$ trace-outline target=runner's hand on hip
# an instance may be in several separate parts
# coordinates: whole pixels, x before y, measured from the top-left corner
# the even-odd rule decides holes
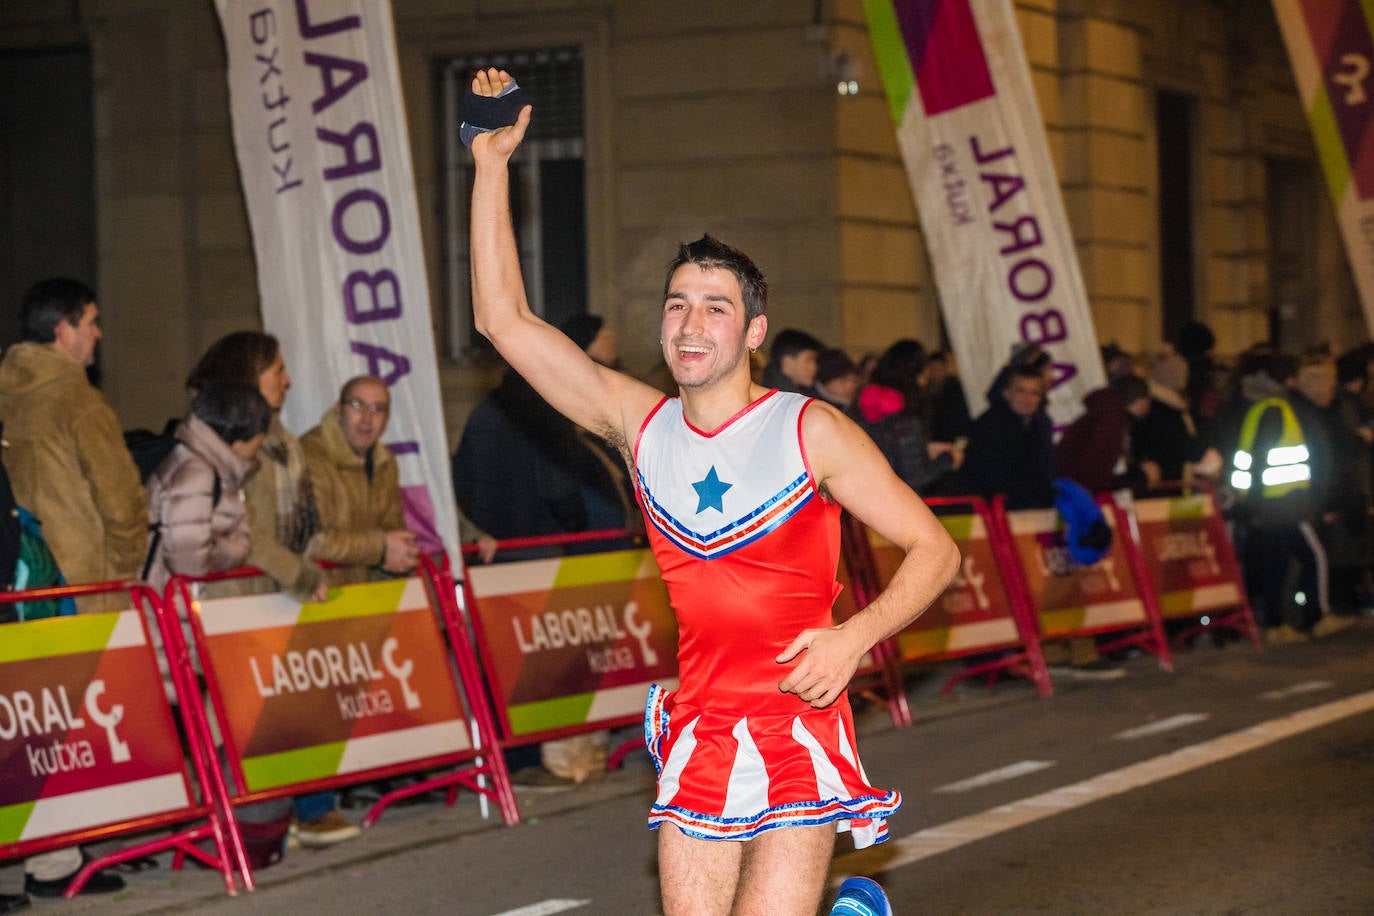
[[[815,708],[823,708],[831,704],[843,694],[853,677],[863,653],[862,649],[856,650],[842,627],[808,629],[802,631],[785,650],[774,659],[780,664],[786,664],[801,655],[796,665],[779,684],[781,692],[792,693]]]

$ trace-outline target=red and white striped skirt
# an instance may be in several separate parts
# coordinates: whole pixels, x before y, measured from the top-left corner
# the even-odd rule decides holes
[[[871,787],[856,753],[852,716],[845,697],[823,710],[804,706],[803,712],[742,717],[737,714],[673,707],[674,692],[652,684],[646,708],[644,737],[658,774],[658,793],[648,819],[651,830],[666,822],[675,824],[684,834],[705,839],[748,840],[769,829],[835,822],[837,832],[851,831],[855,848],[862,848],[887,839],[886,819],[902,805],[899,792]]]

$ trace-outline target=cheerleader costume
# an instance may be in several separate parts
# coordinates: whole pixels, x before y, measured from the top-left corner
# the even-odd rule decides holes
[[[822,710],[777,687],[797,661],[781,664],[773,661],[804,629],[833,626],[831,607],[840,587],[835,578],[839,553],[839,506],[822,498],[806,461],[800,424],[811,399],[775,390],[765,394],[710,434],[690,426],[676,397],[663,400],[645,420],[635,443],[636,495],[648,523],[649,537],[679,624],[679,690],[651,687],[645,718],[646,741],[658,773],[658,793],[648,819],[651,830],[668,821],[692,837],[745,841],[776,827],[834,823],[838,832],[851,831],[856,849],[887,839],[886,819],[901,806],[899,793],[870,786],[857,754],[852,714],[846,694]]]

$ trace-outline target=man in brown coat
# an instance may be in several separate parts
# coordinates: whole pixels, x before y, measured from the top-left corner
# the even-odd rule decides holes
[[[419,558],[415,535],[405,528],[397,462],[390,450],[379,442],[389,419],[390,401],[388,389],[378,377],[362,376],[349,380],[342,389],[339,400],[301,440],[316,495],[321,527],[306,551],[311,558],[357,567],[378,568],[390,574],[406,574],[414,569]]]
[[[138,574],[147,545],[148,527],[145,497],[137,469],[125,445],[117,416],[103,395],[88,382],[85,369],[92,364],[101,333],[94,294],[78,281],[56,278],[37,283],[25,296],[21,310],[21,342],[9,348],[0,364],[0,416],[9,448],[3,456],[18,502],[37,516],[52,552],[67,582],[75,584],[132,578]],[[78,605],[83,612],[129,606],[127,597],[111,596],[110,600],[88,599]]]
[[[144,491],[115,413],[102,394],[89,383],[85,369],[92,364],[101,333],[94,293],[76,280],[53,278],[39,282],[26,293],[21,306],[21,342],[9,348],[0,364],[0,416],[8,446],[3,459],[18,503],[33,512],[42,524],[44,537],[66,580],[73,584],[135,578],[147,547],[148,527]],[[25,892],[38,897],[59,897],[83,862],[79,848],[69,846],[26,859]],[[112,594],[79,600],[78,608],[83,614],[129,607],[127,595]],[[100,871],[84,885],[81,894],[118,891],[125,885],[120,875]]]
[[[321,527],[306,550],[310,558],[353,566],[375,568],[396,575],[410,573],[418,563],[418,548],[415,535],[405,528],[398,469],[394,455],[380,440],[389,419],[390,397],[384,381],[373,376],[358,376],[344,384],[339,400],[301,440],[315,492]],[[496,541],[459,514],[460,539],[465,542],[477,541],[481,560],[489,563],[496,550]]]

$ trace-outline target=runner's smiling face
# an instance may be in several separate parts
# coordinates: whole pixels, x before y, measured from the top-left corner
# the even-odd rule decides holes
[[[766,318],[762,315],[745,325],[746,312],[738,280],[729,270],[711,270],[689,263],[677,268],[670,282],[663,309],[661,336],[665,360],[677,384],[686,389],[702,388],[748,367],[747,351],[761,343],[766,331]]]

